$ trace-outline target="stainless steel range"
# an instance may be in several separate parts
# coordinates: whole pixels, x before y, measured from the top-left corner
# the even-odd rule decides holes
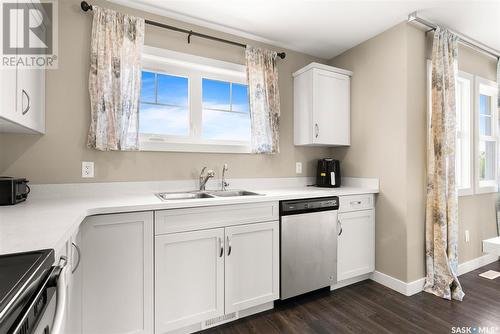
[[[50,249],[37,251],[4,255],[0,256],[0,333],[17,334],[60,334],[62,318],[65,307],[65,289],[64,276],[66,265],[66,259],[62,257],[58,265],[54,265],[54,251]]]

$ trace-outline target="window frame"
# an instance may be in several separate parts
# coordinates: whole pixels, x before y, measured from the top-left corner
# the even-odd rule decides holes
[[[474,125],[475,132],[474,139],[475,185],[475,192],[478,194],[498,192],[498,154],[499,150],[498,129],[498,110],[497,106],[498,90],[496,82],[477,76],[475,76],[474,105]],[[480,166],[479,153],[479,146],[481,141],[490,141],[495,142],[495,159],[494,163],[495,179],[482,181],[480,180],[479,171]],[[480,135],[480,95],[486,95],[491,97],[491,136],[484,136]]]
[[[143,70],[163,74],[188,78],[189,136],[179,136],[152,134],[139,133],[139,145],[141,151],[199,152],[210,153],[251,153],[250,141],[222,140],[210,140],[202,138],[202,116],[203,112],[202,97],[202,78],[247,85],[245,65],[237,64],[216,60],[149,46],[144,46],[142,58]]]
[[[468,129],[468,133],[462,133],[457,130],[457,138],[467,146],[460,145],[461,155],[460,168],[461,176],[460,187],[457,187],[459,196],[474,195],[474,162],[472,158],[474,150],[474,121],[473,117],[474,103],[473,105],[474,97],[473,93],[474,83],[474,76],[468,72],[459,71],[458,74],[456,87],[457,91],[456,97],[456,104],[460,103],[462,107],[467,106],[466,110],[461,110],[462,113],[461,124],[460,128],[465,127]],[[465,86],[464,90],[468,91],[468,95],[464,96],[458,92],[459,88],[460,88],[459,83],[463,83]],[[464,114],[467,114],[467,118],[468,122],[464,121]],[[466,160],[463,159],[464,153],[468,153]],[[468,168],[468,173],[463,172],[464,168]],[[468,186],[463,186],[463,184],[468,184]]]

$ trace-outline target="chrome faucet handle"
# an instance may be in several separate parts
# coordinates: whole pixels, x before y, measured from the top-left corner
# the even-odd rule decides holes
[[[205,176],[204,173],[207,167],[203,167],[203,168],[200,174],[199,181],[200,187],[199,185],[199,190],[201,191],[205,191],[207,181],[215,176],[215,171],[211,170],[208,170]]]

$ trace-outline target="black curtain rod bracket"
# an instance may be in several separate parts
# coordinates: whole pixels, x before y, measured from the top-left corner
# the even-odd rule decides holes
[[[187,34],[188,36],[187,40],[189,45],[191,41],[191,37],[195,36],[216,41],[244,48],[246,48],[246,44],[244,44],[228,40],[213,36],[200,33],[190,30],[180,28],[153,21],[147,20],[146,18],[145,23],[147,24],[162,28],[171,30]],[[88,12],[88,11],[93,9],[91,5],[85,1],[81,1],[81,8],[84,12]],[[282,59],[285,59],[287,53],[283,52],[278,52],[276,55]]]

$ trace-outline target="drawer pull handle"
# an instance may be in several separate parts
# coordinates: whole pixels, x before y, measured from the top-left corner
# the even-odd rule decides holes
[[[350,204],[353,205],[358,205],[362,204],[362,201],[351,201]]]
[[[227,256],[230,256],[232,250],[231,241],[228,235],[227,237],[228,249]]]
[[[219,249],[220,247],[219,257],[222,257],[224,253],[224,248],[223,241],[220,237],[218,238],[219,242]]]

